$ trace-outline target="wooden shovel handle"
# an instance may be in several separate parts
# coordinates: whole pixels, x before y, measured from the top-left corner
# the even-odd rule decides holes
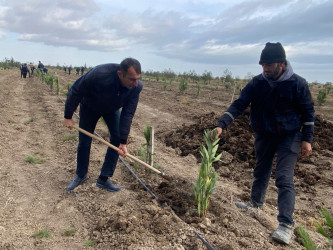
[[[73,127],[82,133],[83,133],[86,135],[90,136],[90,137],[95,139],[113,149],[117,151],[119,151],[119,148],[113,145],[101,138],[85,130],[74,124]],[[157,173],[163,177],[169,180],[169,179],[165,174],[143,161],[128,153],[127,152],[127,157],[128,157],[137,162],[143,165],[148,168]]]

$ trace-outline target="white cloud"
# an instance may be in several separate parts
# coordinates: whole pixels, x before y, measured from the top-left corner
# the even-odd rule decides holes
[[[5,42],[7,33],[17,34],[18,41],[35,43],[40,46],[44,44],[52,46],[56,49],[64,48],[84,51],[90,55],[87,51],[96,52],[113,52],[134,53],[139,49],[143,57],[154,56],[163,59],[176,60],[186,65],[204,64],[208,67],[217,67],[217,65],[242,65],[257,63],[261,51],[265,43],[269,41],[274,42],[279,41],[285,46],[288,56],[297,62],[311,63],[332,63],[333,37],[333,20],[330,13],[333,8],[333,1],[329,0],[280,0],[227,1],[217,0],[178,0],[170,2],[159,0],[136,1],[76,0],[71,1],[63,0],[46,1],[32,0],[25,4],[20,0],[1,0],[0,5],[0,39]]]
[[[0,30],[0,40],[4,39],[6,35],[5,33]]]

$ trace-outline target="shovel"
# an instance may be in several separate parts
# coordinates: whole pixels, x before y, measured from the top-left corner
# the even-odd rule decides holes
[[[119,151],[119,148],[115,146],[101,138],[85,130],[74,124],[73,127],[82,133],[95,139],[113,149],[116,151]],[[170,177],[166,176],[167,175],[163,172],[162,172],[151,166],[145,162],[128,153],[127,152],[127,157],[143,165],[161,176],[169,181],[171,180]]]

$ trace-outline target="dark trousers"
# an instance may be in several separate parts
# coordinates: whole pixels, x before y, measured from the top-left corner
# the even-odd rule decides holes
[[[277,163],[275,177],[275,184],[278,189],[278,205],[279,213],[277,218],[280,223],[285,223],[290,225],[294,225],[293,217],[295,198],[295,191],[293,177],[298,154],[300,150],[302,134],[297,132],[286,136],[265,136],[256,134],[255,137],[256,165],[253,173],[254,177],[251,194],[251,200],[254,205],[261,207],[263,205],[272,169],[273,161],[275,154],[277,155]]]
[[[118,110],[110,114],[104,115],[95,112],[91,110],[83,105],[80,105],[80,117],[79,126],[83,129],[93,134],[98,121],[102,116],[110,132],[110,143],[117,147],[119,146],[120,142],[119,133],[119,129],[120,111]],[[81,178],[87,174],[88,170],[89,161],[92,138],[80,132],[79,133],[79,142],[77,152],[77,167],[76,174]],[[112,177],[114,173],[119,156],[116,151],[108,147],[105,157],[104,162],[101,169],[101,175],[105,176]]]

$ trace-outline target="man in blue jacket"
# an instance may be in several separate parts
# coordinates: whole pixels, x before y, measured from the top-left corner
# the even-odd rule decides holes
[[[30,76],[30,72],[26,63],[25,63],[20,67],[21,69],[21,78],[24,77],[22,78],[26,78],[26,77],[29,72],[29,78]]]
[[[140,62],[132,58],[126,58],[119,64],[105,64],[97,66],[77,80],[70,89],[65,105],[64,120],[63,125],[71,129],[74,123],[72,119],[73,114],[80,103],[80,115],[79,126],[88,132],[93,133],[99,118],[102,117],[107,125],[110,133],[110,143],[119,148],[118,152],[110,148],[107,149],[104,162],[102,166],[100,175],[97,181],[96,185],[101,188],[111,192],[117,192],[122,189],[110,181],[109,177],[113,176],[115,170],[119,155],[125,157],[127,153],[127,149],[126,145],[131,125],[137,106],[139,100],[139,96],[143,86],[140,80],[141,68]],[[67,190],[72,190],[87,180],[87,176],[92,138],[80,132],[77,153],[77,166],[75,179],[68,185]]]
[[[275,177],[275,183],[278,189],[278,205],[279,213],[277,217],[279,224],[277,230],[273,233],[272,238],[280,243],[289,244],[292,234],[292,229],[294,224],[293,215],[295,200],[295,191],[293,179],[294,171],[299,151],[302,157],[308,157],[313,149],[311,145],[313,138],[315,117],[313,100],[307,84],[306,80],[294,73],[289,61],[287,61],[285,51],[280,43],[267,43],[261,54],[259,63],[263,69],[263,73],[254,77],[241,92],[239,98],[234,101],[218,121],[216,126],[217,138],[221,135],[222,131],[251,104],[250,119],[255,138],[256,165],[253,172],[254,178],[251,193],[251,199],[248,203],[239,202],[235,203],[238,208],[247,210],[254,207],[262,208],[272,169],[272,165],[275,154],[277,154],[277,161]]]

